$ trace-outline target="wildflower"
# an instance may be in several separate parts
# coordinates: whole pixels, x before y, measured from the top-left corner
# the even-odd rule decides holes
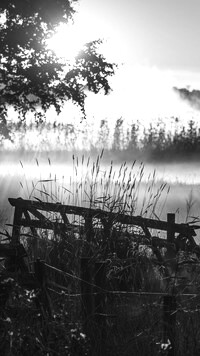
[[[11,323],[11,320],[8,316],[5,320],[6,322]]]
[[[168,350],[171,345],[171,343],[169,339],[168,338],[167,343],[161,343],[161,349],[164,351]]]
[[[86,337],[86,335],[82,333],[80,333],[80,335],[84,340]]]

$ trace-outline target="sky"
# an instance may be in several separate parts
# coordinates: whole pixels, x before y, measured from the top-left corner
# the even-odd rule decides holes
[[[118,47],[119,54],[124,55],[126,61],[133,63],[138,62],[165,69],[190,72],[200,71],[200,50],[199,46],[200,30],[199,14],[200,12],[200,4],[199,0],[110,0],[79,0],[80,8],[79,13],[84,12],[87,18],[90,18],[91,27],[90,31],[98,32],[115,40]]]
[[[199,113],[188,101],[181,99],[177,91],[173,92],[173,87],[182,88],[187,88],[187,90],[200,89],[200,48],[199,44],[200,32],[200,23],[199,19],[200,7],[200,0],[88,0],[79,0],[72,32],[80,43],[100,38],[104,38],[104,43],[100,49],[108,60],[120,64],[115,76],[111,81],[113,91],[108,97],[89,95],[86,105],[88,117],[93,117],[102,119],[106,117],[115,119],[122,116],[129,121],[142,120],[150,121],[159,117],[177,116],[185,120],[194,116],[198,117]]]

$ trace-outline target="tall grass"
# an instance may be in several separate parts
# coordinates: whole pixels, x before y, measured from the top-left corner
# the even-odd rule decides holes
[[[44,173],[38,159],[35,164],[40,173],[39,179],[31,182],[27,180],[25,174],[24,181],[20,183],[23,189],[23,198],[34,199],[41,201],[73,205],[99,209],[109,212],[140,216],[159,219],[167,199],[169,192],[169,187],[164,183],[158,183],[156,180],[156,171],[145,175],[145,164],[134,161],[131,165],[124,162],[119,166],[115,166],[111,160],[109,167],[103,163],[103,152],[102,150],[95,160],[83,155],[81,157],[73,155],[71,161],[66,163],[66,170],[70,174],[66,176],[63,171],[54,173],[50,157]],[[36,239],[28,234],[25,228],[24,239],[24,243],[28,246],[31,259],[39,257],[59,268],[73,273],[78,272],[77,256],[87,250],[89,246],[79,231],[67,237],[66,239],[56,235],[52,232],[41,231]],[[118,256],[123,259],[133,256],[141,258],[140,253],[138,254],[139,244],[134,245],[132,236],[136,233],[141,233],[141,229],[137,227],[125,227],[118,223],[112,222],[110,228],[109,234],[114,236],[116,233],[123,236],[124,242],[117,247],[118,251]],[[102,238],[99,234],[97,227],[103,227],[100,221],[94,221],[95,241],[91,247],[94,256],[100,256],[107,259],[111,244],[109,236]],[[130,271],[129,267],[130,261],[120,266],[122,273],[117,275],[117,279],[126,279]],[[79,226],[83,226],[84,222],[81,216],[69,216],[70,222]],[[52,221],[61,221],[60,214],[52,213],[46,213],[46,217]],[[149,283],[146,277],[143,286],[144,290]],[[113,259],[112,269],[115,269],[115,262]],[[148,269],[152,269],[152,274],[154,274],[152,267],[149,264]],[[133,274],[135,279],[144,277],[138,277]],[[162,195],[165,198],[160,202]],[[25,241],[28,235],[29,242]],[[159,280],[154,283],[159,285]],[[25,169],[23,163],[21,169]],[[34,244],[37,239],[37,246]],[[141,262],[136,262],[139,266]],[[67,257],[68,262],[65,261]]]
[[[93,159],[89,156],[84,155],[78,156],[73,155],[71,160],[62,165],[62,172],[56,172],[57,166],[54,168],[50,158],[48,158],[48,166],[41,165],[41,170],[39,160],[36,159],[35,164],[38,170],[40,177],[30,182],[26,176],[26,170],[24,170],[24,179],[20,183],[22,188],[23,198],[33,199],[33,198],[48,202],[56,202],[78,206],[82,206],[102,209],[107,211],[118,212],[129,214],[136,214],[150,217],[155,216],[159,217],[162,212],[163,206],[158,205],[161,195],[165,196],[164,203],[165,205],[170,188],[165,182],[157,182],[155,169],[147,175],[145,171],[145,164],[135,161],[131,164],[124,162],[119,165],[115,165],[112,160],[109,164],[105,164],[103,160],[104,150]],[[23,169],[23,164],[21,163]]]
[[[163,206],[159,200],[161,195],[165,196],[164,205],[170,190],[165,183],[156,183],[156,172],[154,171],[146,177],[144,164],[135,161],[130,165],[125,162],[119,166],[115,166],[112,161],[107,166],[103,162],[104,151],[101,151],[94,161],[88,156],[72,156],[71,161],[62,166],[61,172],[55,171],[50,158],[48,159],[44,170],[38,159],[36,159],[35,164],[39,178],[31,181],[26,177],[26,166],[21,161],[21,166],[24,171],[24,179],[20,182],[22,190],[22,198],[31,199],[48,202],[87,207],[111,212],[148,217],[158,218],[162,212]],[[70,272],[77,268],[72,261],[79,253],[83,249],[85,242],[80,240],[73,242],[74,238],[61,239],[50,231],[41,231],[38,238],[31,237],[26,228],[23,236],[28,236],[28,241],[30,259],[39,257],[60,268],[65,264],[65,270],[67,270],[71,262]],[[83,218],[79,216],[69,216],[70,222],[80,226],[84,224]],[[55,213],[46,213],[46,217],[52,221],[61,221],[60,215]],[[97,241],[95,248],[93,245],[93,254],[99,254],[102,248]],[[65,251],[71,251],[68,259],[69,263],[64,263],[65,255]],[[49,240],[54,241],[54,247],[49,247]],[[120,227],[118,223],[117,230],[123,232],[124,228]],[[72,248],[73,243],[77,246],[77,250]],[[99,226],[99,222],[94,222],[95,226]],[[27,244],[26,237],[22,240]],[[114,225],[111,227],[114,232]],[[110,244],[109,239],[106,244]],[[57,254],[52,251],[57,250]],[[35,244],[37,239],[37,247]],[[130,244],[130,252],[132,248]]]

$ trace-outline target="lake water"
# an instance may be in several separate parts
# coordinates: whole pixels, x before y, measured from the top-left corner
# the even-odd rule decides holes
[[[110,203],[112,194],[116,200],[127,201],[129,198],[129,205],[135,198],[136,204],[136,209],[135,214],[145,213],[147,207],[147,214],[153,217],[157,216],[161,219],[165,220],[168,212],[176,213],[176,222],[183,222],[200,216],[200,163],[188,162],[190,163],[156,164],[147,163],[143,165],[136,163],[131,169],[131,164],[122,165],[117,163],[112,166],[105,163],[97,164],[93,161],[88,162],[86,158],[81,157],[70,161],[59,163],[55,160],[50,162],[47,157],[40,161],[40,157],[35,156],[30,160],[25,160],[20,163],[20,159],[6,161],[5,157],[0,160],[0,223],[12,223],[13,215],[13,210],[8,201],[9,196],[14,198],[21,197],[27,199],[37,197],[45,201],[58,201],[63,203],[88,206],[91,194],[98,207],[106,207],[105,199],[102,206],[102,201],[105,196],[110,197]],[[135,179],[135,185],[130,194],[130,186]],[[162,192],[157,194],[161,186]],[[123,188],[126,192],[123,197]],[[152,207],[150,206],[153,199]]]

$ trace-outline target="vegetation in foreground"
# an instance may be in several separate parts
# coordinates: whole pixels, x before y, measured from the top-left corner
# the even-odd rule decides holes
[[[37,245],[34,237],[27,228],[21,231],[21,239],[28,253],[30,267],[33,260],[40,256],[49,265],[66,273],[65,277],[55,274],[51,278],[63,288],[53,288],[49,291],[54,311],[51,317],[44,313],[42,308],[37,306],[37,296],[38,290],[30,290],[22,288],[15,277],[4,274],[5,261],[1,261],[1,305],[6,304],[1,310],[0,323],[1,352],[5,355],[60,355],[73,356],[86,355],[90,356],[99,355],[110,354],[108,355],[129,356],[135,352],[139,355],[167,355],[170,347],[169,343],[164,343],[162,332],[163,328],[162,319],[162,295],[158,294],[168,289],[163,273],[163,266],[156,263],[155,255],[150,247],[140,243],[133,239],[134,234],[129,234],[125,226],[113,226],[113,233],[118,231],[119,243],[105,255],[105,249],[101,245],[101,236],[97,236],[90,248],[92,250],[91,261],[106,261],[106,282],[105,289],[119,291],[108,298],[105,309],[106,322],[104,338],[107,350],[102,350],[102,346],[99,342],[100,331],[96,324],[91,324],[95,335],[89,337],[83,326],[81,315],[80,282],[80,256],[86,256],[89,247],[83,236],[72,231],[64,236],[57,234],[51,234],[46,230],[37,232]],[[168,192],[168,188],[163,184],[159,189],[155,186],[155,177],[150,177],[141,203],[140,190],[144,168],[142,164],[135,172],[135,164],[129,171],[125,163],[120,168],[118,172],[114,171],[112,165],[108,171],[101,170],[101,154],[94,162],[74,157],[74,174],[70,190],[58,183],[56,179],[42,180],[28,188],[28,198],[51,202],[71,203],[77,205],[84,205],[101,208],[108,211],[130,214],[135,214],[137,210],[141,215],[150,217],[157,215],[161,208],[159,204],[159,197],[163,194]],[[177,309],[177,335],[178,355],[195,355],[199,353],[199,320],[198,295],[200,286],[199,275],[199,260],[196,256],[185,251],[180,262],[188,261],[187,269],[191,268],[182,285],[183,290],[197,293],[196,297],[192,296],[188,298],[180,300]],[[128,292],[157,292],[158,295],[145,296],[128,294]],[[79,171],[83,172],[84,164],[88,168],[83,175],[78,175]],[[2,241],[9,239],[9,234],[2,235]],[[78,225],[83,224],[75,216]],[[5,298],[9,293],[9,298],[5,303]],[[50,218],[55,219],[55,215]],[[193,281],[191,285],[191,275]],[[191,286],[186,285],[190,282]]]

